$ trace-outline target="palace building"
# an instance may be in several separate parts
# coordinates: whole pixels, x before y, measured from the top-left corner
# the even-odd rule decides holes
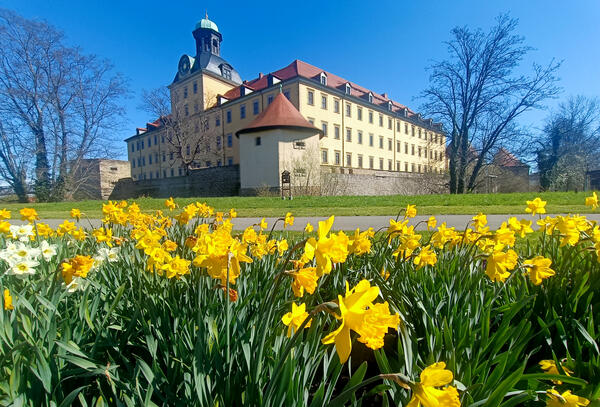
[[[231,63],[222,58],[221,47],[223,37],[216,24],[206,17],[197,24],[193,34],[196,44],[195,56],[183,55],[180,59],[176,76],[170,85],[171,113],[137,129],[136,134],[126,140],[133,181],[184,176],[194,169],[239,165],[242,188],[257,188],[260,184],[276,189],[280,170],[287,169],[300,178],[307,176],[303,163],[324,172],[352,173],[361,171],[441,174],[446,170],[445,137],[440,125],[388,97],[386,93],[380,94],[298,59],[283,68],[244,81]],[[284,137],[277,141],[279,147],[267,152],[268,137]],[[286,118],[297,121],[304,120],[309,126],[286,125]],[[287,100],[278,102],[278,106],[268,109],[281,93]],[[293,154],[284,153],[286,149],[300,150]],[[271,174],[272,182],[266,174],[272,170],[276,174]],[[297,138],[293,133],[294,129],[301,133]],[[258,169],[262,166],[268,168],[267,172]],[[272,166],[270,160],[279,162]],[[271,127],[260,124],[271,123]],[[273,133],[275,127],[281,131]],[[251,178],[251,184],[244,183]]]

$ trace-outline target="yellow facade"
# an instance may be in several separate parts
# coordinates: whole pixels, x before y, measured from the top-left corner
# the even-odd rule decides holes
[[[195,168],[238,164],[240,159],[239,142],[234,133],[249,125],[256,117],[281,90],[304,117],[326,133],[320,141],[319,159],[323,167],[360,168],[387,171],[422,172],[442,172],[445,167],[445,139],[442,133],[400,118],[396,112],[387,112],[380,106],[328,89],[317,82],[313,84],[297,78],[218,104],[218,97],[232,88],[231,84],[205,73],[199,73],[185,80],[171,85],[173,111],[183,112],[184,120],[197,124],[188,126],[191,132],[198,131],[198,124],[204,120],[208,121],[207,137],[208,151],[195,156]],[[170,145],[161,129],[156,129],[128,139],[129,160],[132,165],[132,175],[135,180],[185,175],[185,170],[170,149]]]

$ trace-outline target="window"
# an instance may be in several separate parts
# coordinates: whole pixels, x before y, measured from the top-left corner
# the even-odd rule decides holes
[[[396,152],[400,153],[401,151],[401,142],[399,141],[397,141],[396,146]]]
[[[322,162],[323,164],[327,164],[328,160],[328,151],[327,149],[323,149],[322,151],[321,149],[321,154]]]
[[[160,178],[159,173],[159,171],[156,171],[156,177],[157,179]]]
[[[381,149],[385,148],[383,146],[384,143],[383,142],[383,137],[381,136],[379,136],[379,148]]]
[[[415,146],[413,143],[411,146],[411,155],[413,155],[414,157],[415,153]]]
[[[206,167],[211,167],[212,164],[211,161],[206,161],[206,164],[205,162]]]
[[[352,140],[352,130],[349,128],[347,128],[346,131],[346,140],[347,142],[351,142]]]
[[[158,143],[158,139],[156,134],[154,137],[154,145],[157,145]]]
[[[379,114],[379,126],[382,127],[383,127],[383,115],[381,114]]]
[[[339,113],[340,109],[340,103],[338,99],[334,99],[334,113]]]
[[[362,131],[358,131],[357,134],[358,144],[362,144],[363,142],[363,136]]]
[[[396,171],[400,172],[401,170],[401,164],[398,160],[398,162],[396,162]]]
[[[151,147],[151,139],[149,136],[147,140],[148,140],[148,147]]]
[[[421,166],[419,163],[418,168],[418,172],[421,173]]]
[[[269,105],[271,104],[273,100],[273,96],[271,95],[269,96],[268,96],[267,100],[267,104]]]
[[[163,136],[161,136],[161,143],[164,144],[165,142],[165,137]]]
[[[233,165],[233,159],[232,157],[228,157],[227,160],[227,165],[229,166]]]
[[[149,165],[153,164],[152,163],[152,155],[149,155],[148,158]]]
[[[259,103],[258,101],[254,101],[253,104],[253,114],[256,115],[259,113]]]
[[[231,109],[230,111],[229,109],[226,113],[226,121],[227,123],[231,123],[232,117]]]
[[[392,119],[390,118],[388,118],[388,129],[392,129]]]
[[[326,122],[322,122],[322,129],[324,136],[327,136],[328,134],[328,126]]]
[[[191,149],[189,143],[186,147],[186,155],[188,155],[188,157],[191,153]],[[151,164],[151,159],[150,162]]]
[[[255,140],[255,144],[256,146],[260,146],[261,144],[261,137],[256,137]]]
[[[184,87],[184,99],[188,97],[188,91],[187,87]]]
[[[178,172],[179,176],[182,176],[183,172],[183,168],[181,167],[179,167]]]
[[[406,162],[405,161],[404,171],[407,172],[408,172],[409,168],[409,164]]]
[[[246,108],[245,104],[244,104],[240,106],[240,118],[243,119],[246,117]]]
[[[407,154],[408,154],[408,143],[405,143],[404,146],[405,146],[404,153]]]
[[[373,147],[374,143],[374,136],[371,132],[369,135],[369,146],[372,147]]]
[[[326,110],[327,108],[327,96],[323,95],[322,94],[321,101],[321,108]]]
[[[370,111],[368,113],[368,119],[370,124],[374,123],[373,122],[373,113],[374,112]]]
[[[399,132],[400,132],[400,124],[399,120],[396,124],[396,131]]]
[[[220,117],[217,116],[215,119],[215,127],[220,127],[221,121]]]
[[[334,125],[334,138],[336,139],[340,139],[340,127],[338,125]]]
[[[351,88],[350,84],[347,83],[345,87],[345,93],[348,95],[352,94],[351,93]]]
[[[172,160],[174,159],[174,153],[172,152],[170,152],[169,156],[169,160],[173,161]]]
[[[363,157],[362,155],[358,155],[358,167],[361,168],[363,167]]]
[[[418,131],[418,138],[421,139],[422,133],[421,128],[419,128]]]
[[[197,82],[194,82],[193,85],[193,93],[196,94],[197,94],[198,88]]]
[[[369,168],[372,169],[374,168],[374,157],[370,156],[369,159]]]
[[[222,141],[221,136],[217,136],[216,139],[216,146],[217,150],[221,150],[222,145]]]
[[[134,152],[135,150],[135,146],[132,142],[131,144],[131,152]]]
[[[415,129],[414,124],[412,127],[411,125],[412,133],[412,137],[415,137]]]
[[[388,138],[388,150],[391,151],[392,151],[393,147],[392,148],[393,144],[392,139],[390,138]]]
[[[373,103],[373,94],[370,92],[368,95],[368,99],[369,103]]]
[[[340,165],[341,161],[341,155],[340,151],[335,151],[334,156],[334,161],[335,165]]]
[[[226,79],[232,80],[232,74],[231,70],[227,67],[223,66],[222,69],[222,76]]]
[[[346,103],[346,115],[347,117],[351,117],[351,105],[350,103]]]
[[[163,170],[163,178],[166,178],[167,177],[167,173],[166,170]]]
[[[197,113],[198,113],[199,109],[199,107],[198,103],[195,103],[194,106],[194,112]]]
[[[166,162],[166,154],[167,153],[163,152],[162,157],[162,161],[165,162]]]
[[[384,160],[385,159],[381,158],[379,160],[379,169],[382,170],[384,169]]]
[[[170,172],[170,176],[173,177],[174,175],[174,168],[171,168]]]
[[[388,160],[388,171],[392,171],[392,160]]]
[[[307,101],[308,105],[314,105],[314,91],[310,90],[308,90],[307,97]]]
[[[313,118],[307,118],[308,122],[309,121],[313,126],[314,124],[315,119]]]
[[[153,178],[153,174],[151,171],[149,174],[149,178],[152,179]]]
[[[144,140],[141,140],[141,148],[143,151],[144,147]]]
[[[135,161],[136,160],[133,160],[131,166],[132,164],[132,168],[136,168],[136,165],[134,164],[136,164]]]
[[[233,143],[233,138],[231,133],[229,134],[227,134],[227,147],[231,148]]]
[[[358,120],[361,120],[362,122],[362,109],[361,107],[357,107],[357,116]]]
[[[351,153],[347,153],[346,156],[346,165],[347,167],[351,167],[352,165],[352,157]]]
[[[408,134],[408,125],[409,124],[405,123],[404,128],[405,132],[404,130],[405,134]]]
[[[321,73],[320,78],[320,83],[325,86],[327,85],[327,77],[325,73]]]
[[[418,156],[421,157],[421,152],[422,150],[420,146],[418,148]]]

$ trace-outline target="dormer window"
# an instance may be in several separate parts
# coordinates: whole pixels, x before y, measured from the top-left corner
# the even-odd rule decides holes
[[[350,95],[351,93],[351,86],[348,82],[345,87],[345,94]]]
[[[219,67],[221,67],[221,73],[224,78],[227,79],[231,80],[232,78],[232,74],[231,67],[227,65],[223,64]]]
[[[321,85],[326,86],[327,86],[327,76],[323,71],[320,75],[320,81]]]
[[[369,103],[373,103],[373,94],[370,92],[369,91],[368,98]]]
[[[392,111],[393,107],[393,105],[391,101],[388,101],[388,110],[391,111]]]

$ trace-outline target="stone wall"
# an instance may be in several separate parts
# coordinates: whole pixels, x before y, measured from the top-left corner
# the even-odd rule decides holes
[[[322,167],[321,176],[321,195],[328,195],[402,195],[434,194],[447,193],[448,177],[442,174],[426,173],[415,173],[358,169],[337,168],[333,167]]]
[[[111,194],[109,199],[125,199],[142,197],[146,196],[159,198],[178,197],[183,197],[234,196],[239,194],[240,190],[240,174],[238,165],[217,167],[202,169],[192,170],[190,176],[184,176],[134,181],[130,178],[120,179]]]

